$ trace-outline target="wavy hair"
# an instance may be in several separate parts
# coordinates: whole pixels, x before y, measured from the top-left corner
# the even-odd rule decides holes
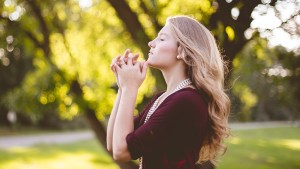
[[[203,143],[201,148],[199,151],[199,158],[197,163],[202,163],[208,161],[215,165],[219,156],[225,153],[226,147],[223,142],[225,138],[229,136],[228,119],[230,108],[230,102],[229,98],[225,92],[224,85],[224,80],[226,65],[220,53],[214,37],[208,29],[196,20],[187,16],[175,16],[167,18],[167,24],[169,24],[178,42],[178,54],[186,64],[186,72],[188,76],[197,89],[203,91],[207,97],[210,127],[210,131]]]

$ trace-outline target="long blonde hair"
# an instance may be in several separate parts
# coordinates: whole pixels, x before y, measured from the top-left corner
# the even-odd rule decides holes
[[[170,25],[171,29],[176,37],[178,42],[178,53],[187,65],[186,72],[189,78],[190,78],[197,89],[204,91],[207,97],[209,115],[210,131],[205,140],[202,144],[202,148],[200,149],[198,163],[209,161],[215,165],[219,155],[225,153],[226,147],[223,142],[225,138],[229,136],[228,123],[228,119],[230,108],[230,101],[224,89],[224,84],[225,64],[219,51],[214,37],[208,29],[196,20],[187,16],[175,16],[167,18],[167,23]]]

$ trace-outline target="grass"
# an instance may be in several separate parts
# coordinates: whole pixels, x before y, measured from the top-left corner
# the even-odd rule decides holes
[[[49,145],[45,145],[41,144],[26,148],[13,148],[6,150],[0,150],[0,169],[61,169],[63,168],[82,169],[86,168],[91,169],[118,169],[118,166],[112,162],[112,160],[100,146],[96,140],[89,140],[69,144]]]
[[[300,154],[300,128],[287,127],[285,128],[259,129],[249,130],[233,130],[233,137],[227,141],[228,149],[225,155],[221,159],[221,161],[217,169],[283,169],[296,169],[300,168],[300,164],[299,160]],[[23,148],[13,148],[6,150],[0,150],[0,169],[59,169],[64,168],[81,169],[85,168],[94,169],[118,169],[118,166],[113,163],[111,158],[106,153],[96,140],[90,140],[73,143],[55,145],[35,145],[31,147]]]
[[[299,160],[300,158],[300,128],[286,127],[288,128],[276,128],[248,130],[233,131],[233,137],[227,141],[228,150],[226,153],[221,159],[218,169],[283,169],[300,169],[300,164]]]

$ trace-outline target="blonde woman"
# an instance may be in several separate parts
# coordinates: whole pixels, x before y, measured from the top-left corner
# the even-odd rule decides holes
[[[228,136],[228,118],[230,101],[224,90],[224,64],[214,38],[210,31],[193,18],[185,16],[168,17],[165,25],[160,31],[157,37],[148,43],[150,48],[148,61],[144,62],[136,62],[138,55],[134,55],[128,50],[122,55],[113,60],[111,67],[115,75],[119,88],[116,101],[109,120],[107,132],[107,149],[113,153],[114,159],[124,161],[140,158],[140,168],[145,169],[192,169],[196,168],[196,164],[208,161],[215,165],[218,156],[226,150],[223,144],[224,138]],[[137,94],[140,86],[145,78],[148,66],[161,70],[168,88],[165,91],[155,95],[148,105],[137,117],[133,116]]]

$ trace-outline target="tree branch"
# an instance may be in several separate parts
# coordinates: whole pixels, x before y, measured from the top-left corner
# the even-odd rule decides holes
[[[252,12],[257,5],[261,3],[261,1],[259,0],[244,1],[242,0],[236,0],[231,3],[227,3],[226,1],[222,0],[217,0],[219,6],[216,12],[212,15],[210,19],[211,27],[213,29],[218,29],[218,23],[221,23],[224,27],[223,33],[225,38],[222,42],[222,47],[225,49],[224,54],[226,55],[225,59],[227,59],[230,63],[229,67],[230,71],[232,67],[231,63],[235,57],[236,55],[243,47],[248,41],[244,36],[244,31],[251,26],[250,25],[250,24],[252,20],[251,15]],[[235,39],[232,41],[229,40],[227,35],[225,32],[225,26],[229,26],[233,28],[235,32]],[[240,14],[237,20],[232,19],[231,12],[230,12],[233,7],[237,5],[238,4],[242,6],[238,9],[240,10]]]
[[[45,57],[49,58],[50,50],[50,32],[48,28],[45,20],[42,15],[42,12],[40,8],[37,4],[35,0],[25,0],[29,5],[33,11],[40,26],[43,37],[42,48],[45,54]]]
[[[141,49],[147,58],[147,54],[149,49],[148,47],[146,42],[150,41],[150,39],[145,32],[143,27],[141,23],[139,21],[137,15],[131,9],[125,0],[107,0],[115,10],[119,18],[122,20],[126,27],[126,29],[130,34],[133,39],[136,43]]]
[[[33,33],[27,30],[23,29],[23,30],[27,36],[31,39],[36,46],[40,48],[43,48],[43,44],[41,43]]]
[[[151,10],[149,10],[143,0],[140,0],[140,4],[141,2],[140,7],[143,9],[144,13],[145,13],[149,16],[154,27],[156,32],[160,32],[159,31],[163,26],[159,24],[157,19],[155,18],[157,18],[157,14],[155,13]]]

